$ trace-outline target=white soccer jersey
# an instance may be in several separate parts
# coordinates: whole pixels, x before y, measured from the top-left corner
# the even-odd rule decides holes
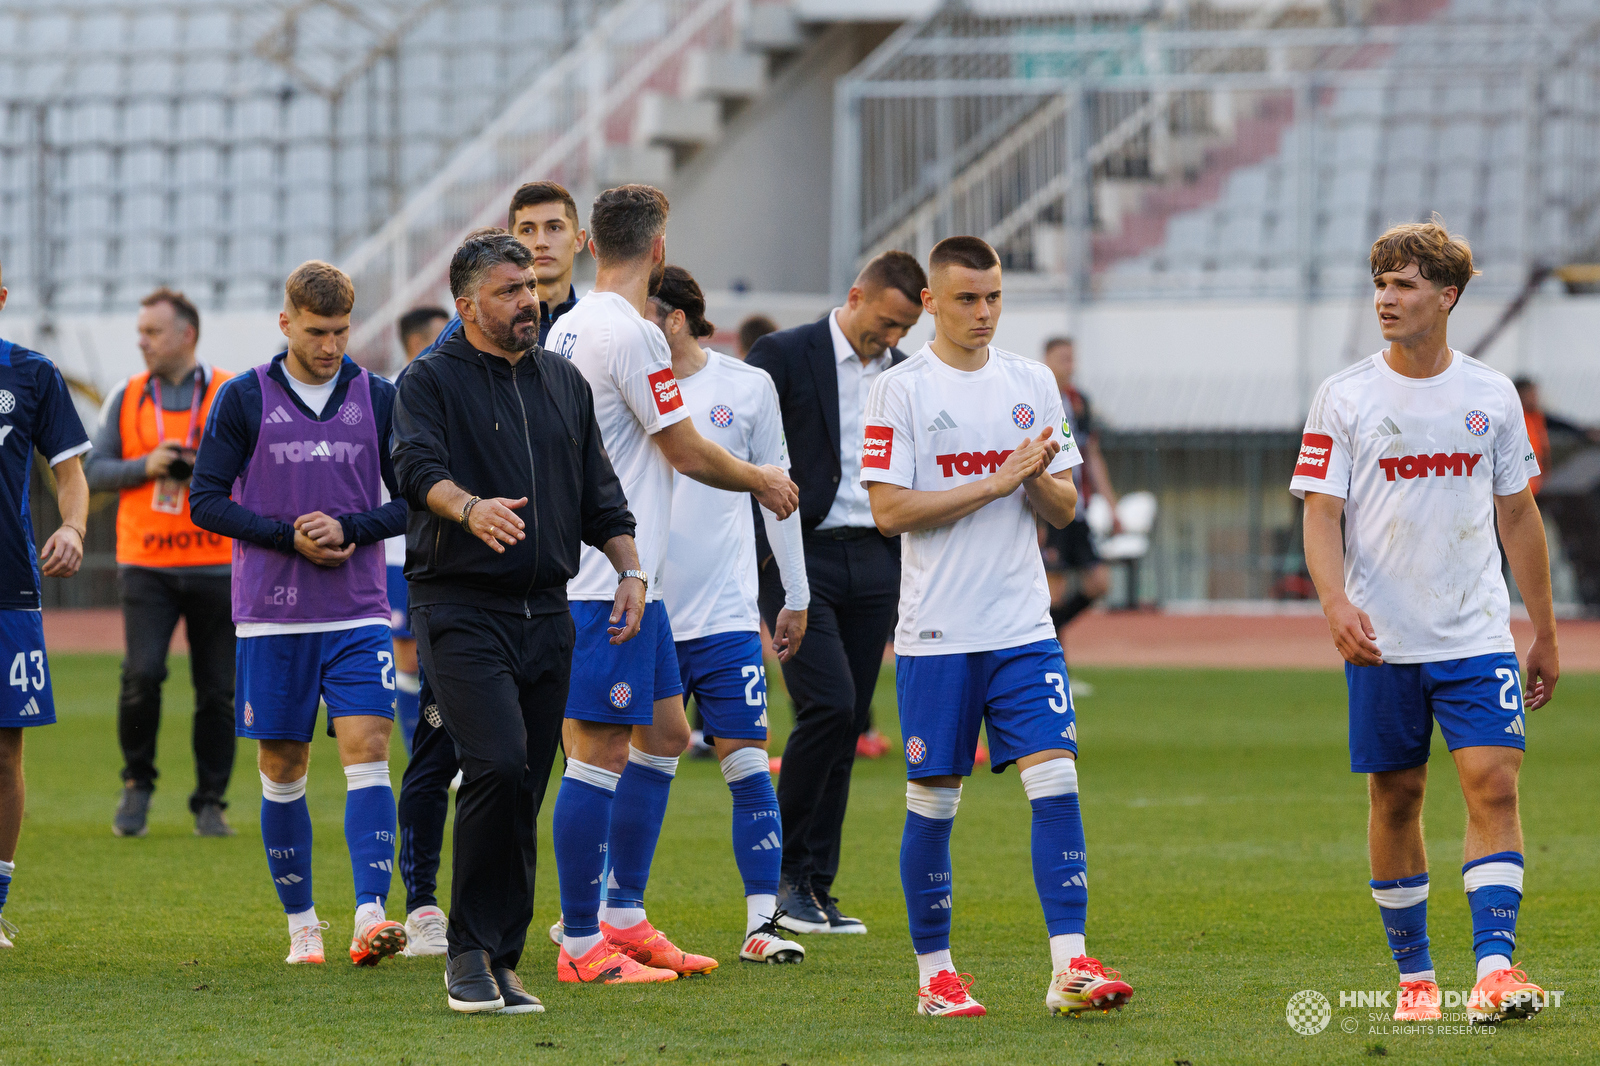
[[[1494,497],[1518,494],[1540,470],[1528,440],[1519,399],[1508,377],[1454,350],[1449,368],[1430,379],[1407,378],[1391,370],[1382,351],[1326,380],[1313,401],[1290,489],[1299,498],[1312,491],[1345,499],[1345,584],[1350,601],[1370,616],[1385,662],[1402,664],[1438,661],[1516,650],[1509,628],[1509,599],[1496,538]]]
[[[1045,366],[990,346],[988,362],[978,372],[961,372],[943,363],[927,345],[904,362],[884,372],[872,389],[867,410],[861,478],[923,491],[944,491],[981,479],[994,471],[1025,437],[1037,437],[1047,425],[1056,427],[1055,439],[1064,446],[1047,469],[1051,476],[1083,462],[1068,428],[1055,379]],[[1056,636],[1049,617],[1050,599],[1038,541],[1035,515],[1022,488],[951,524],[903,535],[902,581],[895,649],[898,655],[943,655],[1017,647]]]
[[[720,633],[759,630],[754,525],[750,494],[713,488],[678,473],[674,478],[667,574],[662,586],[675,639],[688,640]],[[775,386],[766,371],[719,353],[708,352],[708,362],[699,372],[678,381],[685,407],[705,436],[740,459],[759,465],[790,466]]]
[[[671,352],[659,327],[640,316],[628,301],[616,293],[595,291],[586,295],[551,328],[544,347],[571,360],[587,379],[593,392],[596,423],[637,525],[635,534],[640,562],[650,579],[647,600],[660,600],[670,522],[673,468],[650,436],[690,416],[671,368]],[[617,586],[616,572],[601,550],[583,545],[579,571],[566,587],[569,600],[612,600]]]

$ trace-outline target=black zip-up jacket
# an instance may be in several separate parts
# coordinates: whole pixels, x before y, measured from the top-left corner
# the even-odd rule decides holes
[[[598,548],[617,535],[633,535],[636,525],[595,423],[592,392],[583,375],[566,360],[536,347],[513,367],[502,358],[479,351],[459,331],[433,351],[417,358],[401,375],[394,412],[393,461],[402,496],[410,503],[405,570],[412,606],[449,603],[532,616],[567,611],[565,585],[579,570],[580,540]],[[427,507],[428,490],[444,479],[481,498],[529,498],[518,513],[525,523],[525,539],[497,554],[453,519],[434,515]]]

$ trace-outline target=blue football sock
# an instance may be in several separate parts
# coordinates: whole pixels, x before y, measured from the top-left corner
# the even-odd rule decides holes
[[[283,784],[274,782],[262,774],[263,798],[261,812],[261,830],[270,873],[286,914],[300,914],[312,908],[312,825],[305,797],[306,778]]]
[[[1031,848],[1033,873],[1049,936],[1082,935],[1085,931],[1088,898],[1085,835],[1080,811],[1076,762],[1071,758],[1058,758],[1030,767],[1019,774],[1032,810]]]
[[[782,826],[766,752],[759,748],[741,748],[722,761],[722,768],[732,794],[732,841],[736,862],[742,877],[746,896],[776,894],[781,871],[782,853]]]
[[[670,757],[653,757],[633,750],[618,783],[610,822],[608,855],[614,884],[610,882],[605,903],[608,909],[642,908],[644,895],[667,806],[674,774],[640,760],[640,756],[658,764],[670,764],[675,772],[677,759]]]
[[[919,955],[948,950],[953,900],[951,862],[949,842],[961,789],[927,787],[910,781],[907,788],[908,811],[903,832],[900,860],[902,885],[906,901],[914,951]]]
[[[1495,955],[1512,958],[1516,941],[1515,933],[1517,916],[1522,898],[1524,858],[1520,852],[1507,851],[1492,854],[1466,863],[1463,867],[1463,876],[1473,923],[1475,956],[1479,960]]]
[[[552,834],[565,936],[576,939],[599,935],[599,909],[618,774],[569,759],[559,788],[552,819]]]
[[[1411,979],[1411,975],[1431,973],[1434,969],[1429,950],[1430,941],[1427,932],[1427,902],[1429,883],[1428,873],[1423,873],[1412,877],[1392,880],[1370,880],[1373,897],[1378,903],[1388,942],[1402,980]]]
[[[14,862],[0,861],[0,912],[2,912],[6,902],[14,871]]]
[[[348,785],[345,815],[345,834],[351,861],[357,906],[374,902],[383,907],[391,886],[396,834],[396,804],[387,761],[348,765],[344,768]]]
[[[405,749],[409,755],[412,749],[413,737],[420,717],[420,668],[418,673],[396,672],[396,719],[401,731]]]

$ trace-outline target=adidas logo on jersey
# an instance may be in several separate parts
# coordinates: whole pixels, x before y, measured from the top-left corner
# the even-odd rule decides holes
[[[1519,713],[1505,729],[1504,732],[1520,736],[1525,736],[1525,729],[1522,715]]]
[[[1401,430],[1399,428],[1390,417],[1385,417],[1379,427],[1370,434],[1369,439],[1374,440],[1378,440],[1386,436],[1397,436],[1401,434]]]
[[[287,886],[297,884],[303,881],[303,878],[296,874],[290,873],[274,879],[277,883],[282,884]]]
[[[369,867],[387,872],[392,872],[393,868],[393,864],[391,860],[382,860],[369,863]]]
[[[294,420],[281,405],[277,405],[266,420],[270,423],[278,424],[283,423],[288,423]]]
[[[957,424],[947,411],[941,409],[938,416],[926,429],[930,432],[934,432],[956,428]]]
[[[1068,887],[1075,886],[1087,889],[1087,876],[1085,872],[1081,872],[1073,875],[1069,880],[1062,882],[1062,887]]]
[[[1484,458],[1483,454],[1456,452],[1384,458],[1378,459],[1378,464],[1385,473],[1387,482],[1395,482],[1397,473],[1402,480],[1430,476],[1461,475],[1472,476],[1476,465]]]
[[[19,712],[21,716],[36,716],[42,713],[35,697],[30,697]]]
[[[931,905],[929,909],[952,909],[952,898],[948,895]]]
[[[756,845],[752,846],[750,850],[773,850],[781,847],[781,842],[776,831],[772,831]]]

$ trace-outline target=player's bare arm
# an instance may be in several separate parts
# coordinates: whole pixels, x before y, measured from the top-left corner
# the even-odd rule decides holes
[[[525,524],[515,511],[528,503],[527,497],[514,500],[505,498],[480,499],[473,504],[474,496],[447,479],[434,483],[426,497],[430,512],[461,524],[471,533],[498,553],[503,553],[506,546],[525,539]]]
[[[774,465],[758,466],[737,459],[725,449],[702,436],[694,426],[692,419],[684,419],[658,432],[653,438],[676,471],[714,488],[738,492],[750,492],[762,506],[773,512],[780,520],[788,517],[798,505],[798,488],[783,469]]]
[[[1024,480],[1022,486],[1036,514],[1057,529],[1063,528],[1073,520],[1078,498],[1077,490],[1070,469],[1048,476],[1042,469],[1039,474]]]
[[[52,577],[71,577],[79,571],[83,557],[83,537],[87,519],[89,491],[80,456],[73,456],[55,465],[52,470],[57,482],[57,497],[63,524],[49,537],[40,553],[40,573]]]
[[[1524,487],[1518,494],[1495,497],[1497,524],[1506,558],[1535,630],[1535,638],[1525,657],[1524,707],[1531,711],[1549,703],[1559,676],[1559,658],[1545,530],[1531,487]]]
[[[608,629],[611,644],[618,645],[633,639],[639,631],[645,606],[646,588],[644,582],[635,577],[625,577],[618,582]],[[638,570],[641,566],[634,537],[625,534],[616,536],[607,541],[602,549],[608,560],[619,574],[631,570]]]
[[[1304,547],[1308,569],[1316,588],[1337,649],[1347,662],[1361,667],[1382,664],[1381,652],[1375,642],[1376,634],[1369,616],[1350,601],[1345,591],[1343,533],[1340,522],[1344,505],[1344,499],[1330,494],[1307,492],[1305,496]]]
[[[867,486],[875,523],[884,536],[893,536],[948,525],[977,511],[989,503],[1009,496],[1026,482],[1043,474],[1060,449],[1059,443],[1051,439],[1054,427],[1047,427],[1038,437],[1025,437],[989,477],[947,490],[915,490],[882,482],[868,482]],[[1075,507],[1075,490],[1071,498]]]

